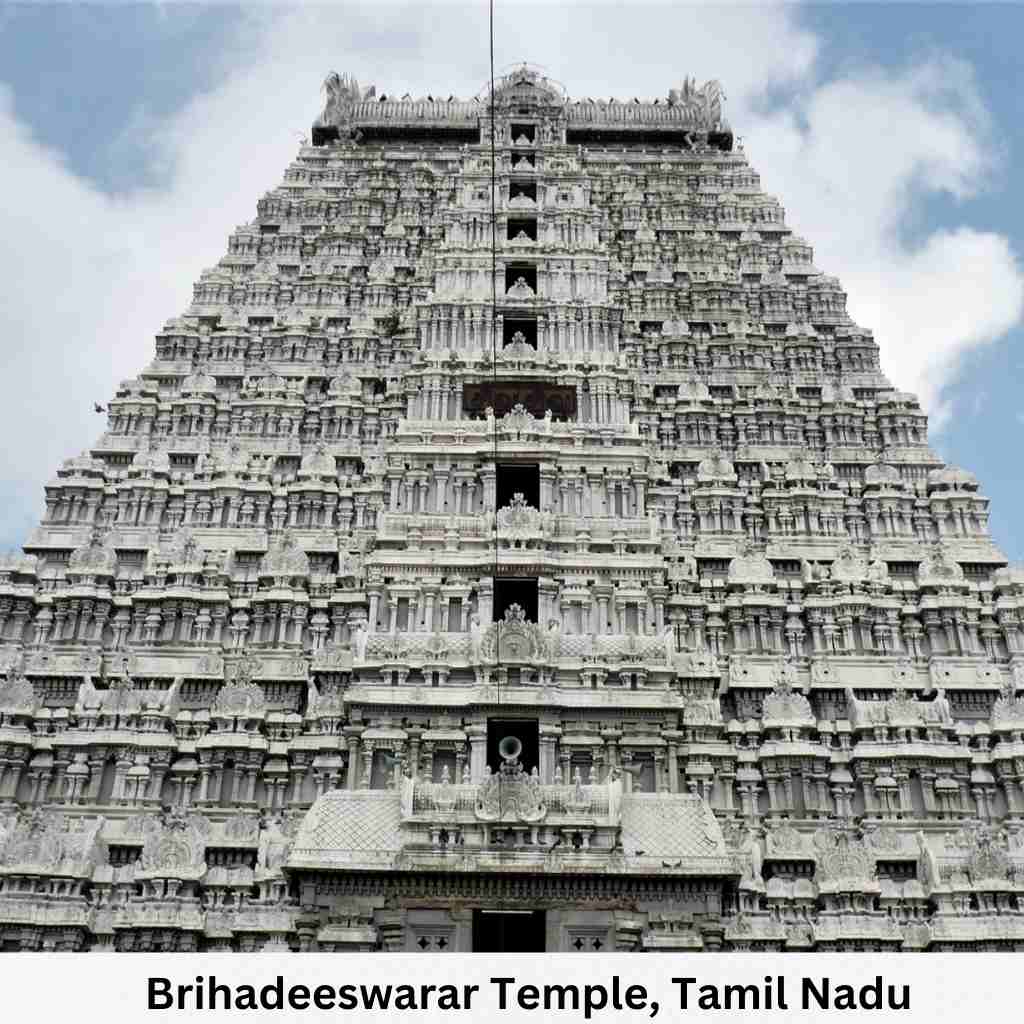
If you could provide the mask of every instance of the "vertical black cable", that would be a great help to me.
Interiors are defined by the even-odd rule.
[[[494,563],[492,579],[492,618],[494,618],[494,605],[499,575],[499,544],[497,514],[497,478],[498,458],[497,391],[498,376],[497,367],[497,221],[496,198],[497,171],[496,160],[496,118],[494,52],[494,0],[489,0],[490,126],[491,170],[491,236],[492,320],[492,408],[493,414],[494,500],[495,508],[493,524],[494,546]],[[500,658],[501,621],[496,621],[495,668],[496,701],[500,706],[501,698]],[[500,827],[503,816],[503,776],[500,763],[498,769],[498,823]]]
[[[490,114],[491,180],[491,255],[492,301],[492,407],[494,412],[493,441],[495,489],[494,493],[495,513],[493,524],[493,539],[494,565],[492,579],[492,617],[499,571],[499,553],[497,511],[497,471],[498,463],[497,392],[498,375],[497,370],[497,231],[496,208],[496,119],[494,53],[494,0],[489,0]],[[500,644],[501,626],[499,621],[496,631],[495,660],[497,695],[499,704],[501,699],[500,676],[497,671],[500,666]]]

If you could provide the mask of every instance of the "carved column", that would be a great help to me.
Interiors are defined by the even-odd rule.
[[[470,724],[466,729],[470,745],[470,765],[471,777],[474,782],[479,782],[483,779],[487,760],[487,729],[486,724]]]

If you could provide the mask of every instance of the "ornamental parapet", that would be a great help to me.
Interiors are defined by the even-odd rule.
[[[483,781],[454,783],[443,777],[439,783],[410,778],[403,779],[401,792],[403,821],[413,823],[458,825],[475,823],[524,824],[563,824],[617,826],[620,822],[621,805],[623,790],[621,777],[599,785],[584,785],[581,781],[543,785],[536,774],[500,770],[495,773],[486,772]]]
[[[314,125],[314,146],[317,142],[316,130],[334,127],[361,129],[385,125],[448,126],[475,127],[489,117],[492,106],[507,114],[507,108],[529,105],[542,111],[561,115],[569,124],[613,126],[621,128],[664,127],[723,133],[730,132],[721,112],[725,93],[717,79],[698,87],[694,78],[684,78],[681,87],[672,88],[665,98],[650,101],[582,98],[571,102],[563,86],[525,64],[494,82],[493,94],[489,83],[478,96],[468,99],[401,96],[395,99],[382,92],[379,96],[375,86],[361,87],[351,75],[333,72],[324,80],[325,107]],[[530,140],[502,136],[501,141],[530,145]]]
[[[601,786],[543,785],[530,776],[517,779],[513,771],[504,780],[500,772],[475,784],[426,784],[405,778],[400,792],[333,791],[317,799],[302,823],[286,866],[291,872],[320,871],[352,872],[415,868],[426,870],[471,872],[504,871],[578,871],[586,873],[735,876],[736,860],[728,853],[719,823],[704,800],[689,794],[624,794],[620,777]]]
[[[587,534],[589,543],[620,540],[624,543],[661,545],[660,527],[648,517],[630,516],[578,516],[544,512],[520,502],[514,502],[494,514],[463,515],[385,512],[380,518],[379,539],[387,541],[415,537],[420,540],[442,539],[453,533],[460,540],[492,541],[496,529],[500,540],[509,542],[526,540],[576,543],[581,534]]]

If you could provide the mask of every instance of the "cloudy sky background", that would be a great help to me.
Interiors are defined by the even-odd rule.
[[[0,465],[0,549],[19,546],[42,512],[42,487],[62,459],[88,448],[105,424],[91,409],[152,358],[154,332],[190,302],[192,281],[224,253],[229,231],[254,217],[256,199],[278,183],[320,106],[319,86],[327,70],[347,71],[386,93],[475,95],[489,76],[486,3],[407,5],[378,2],[324,7],[142,6],[0,6],[0,430],[7,443]],[[843,280],[852,316],[875,331],[886,371],[900,389],[917,391],[931,414],[933,445],[944,459],[975,471],[993,502],[992,533],[1011,559],[1024,560],[1024,393],[1024,202],[1024,75],[1019,68],[1024,6],[901,5],[717,6],[496,2],[495,48],[498,71],[520,59],[540,64],[574,96],[661,97],[687,73],[724,82],[729,117],[767,191],[781,197],[790,224],[813,244],[818,267]]]

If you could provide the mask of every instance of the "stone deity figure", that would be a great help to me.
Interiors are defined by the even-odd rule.
[[[369,636],[365,622],[360,621],[356,626],[352,636],[352,647],[355,659],[359,661],[365,660]]]
[[[799,679],[796,664],[792,656],[787,656],[783,663],[780,677],[780,681],[785,689],[796,689],[799,685]]]
[[[173,713],[178,695],[184,680],[182,676],[178,676],[173,681],[167,692],[162,704],[162,711],[168,714]]]
[[[657,511],[650,509],[647,513],[647,517],[649,528],[650,540],[659,540],[661,529],[661,524],[660,517]]]
[[[696,558],[691,554],[688,553],[683,555],[680,563],[684,570],[684,578],[689,581],[696,581],[698,577],[698,566]]]
[[[549,620],[546,641],[548,661],[557,662],[560,655],[561,643],[561,623],[556,619],[553,618]]]
[[[91,676],[86,675],[79,687],[74,710],[76,713],[80,713],[90,708],[96,708],[100,706],[101,702],[101,697],[99,693],[92,684]]]
[[[918,831],[915,836],[918,845],[922,879],[927,884],[933,887],[937,886],[941,880],[938,862],[935,854],[929,845],[923,831]]]
[[[527,283],[525,277],[520,276],[516,280],[513,286],[509,289],[507,293],[510,297],[519,298],[524,298],[531,297],[535,294],[533,289]]]
[[[260,835],[257,856],[257,869],[267,872],[279,871],[286,857],[288,844],[288,839],[278,818],[272,817],[266,821]]]
[[[944,688],[938,687],[936,691],[936,695],[933,701],[933,714],[938,721],[944,724],[953,724],[953,718],[949,701]]]
[[[554,536],[556,525],[556,517],[550,506],[547,509],[541,512],[539,520],[540,531],[543,537],[548,538]]]
[[[482,661],[483,628],[478,613],[473,613],[470,618],[470,646],[471,664],[480,664]]]
[[[887,563],[880,559],[876,559],[868,566],[867,577],[869,582],[878,585],[884,585],[888,582],[889,576]]]
[[[319,700],[319,691],[315,681],[312,677],[307,680],[307,714],[313,714],[316,710]]]
[[[661,630],[660,640],[667,664],[672,667],[677,651],[673,625],[670,623],[665,623]]]
[[[742,847],[742,851],[746,856],[747,862],[744,866],[744,880],[759,882],[763,881],[763,853],[760,839],[755,832],[750,831]]]

